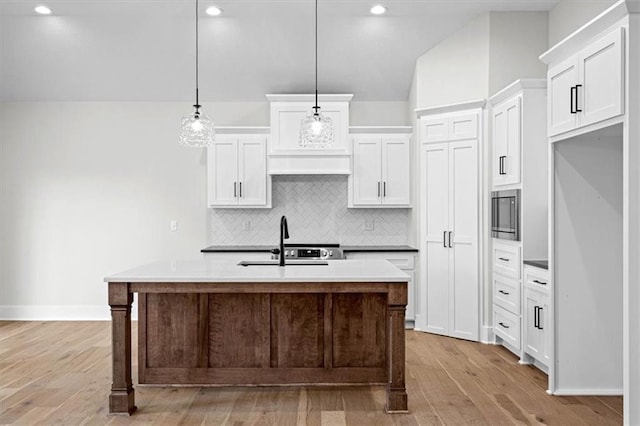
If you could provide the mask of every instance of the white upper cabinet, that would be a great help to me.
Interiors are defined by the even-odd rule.
[[[521,120],[521,106],[522,98],[517,96],[493,108],[493,186],[516,184],[521,183],[521,160],[520,151],[522,143]]]
[[[261,208],[271,208],[271,179],[267,174],[267,166],[266,147],[267,139],[266,135],[217,135],[215,142],[208,150],[207,166],[208,180],[208,203],[210,207]]]
[[[349,207],[410,207],[410,134],[394,135],[359,134],[353,136],[353,173],[349,180]]]
[[[561,62],[549,65],[548,78],[549,95],[548,104],[548,136],[553,136],[600,122],[624,114],[624,98],[623,94],[624,82],[624,28],[619,27],[593,42],[576,54]]]

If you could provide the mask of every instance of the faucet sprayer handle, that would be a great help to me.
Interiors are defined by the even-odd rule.
[[[273,248],[269,251],[273,254],[278,255],[280,254],[280,249],[278,248]]]

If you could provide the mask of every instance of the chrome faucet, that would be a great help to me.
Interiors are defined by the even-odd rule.
[[[286,216],[282,215],[280,223],[280,230],[279,249],[271,249],[271,253],[279,255],[279,266],[285,266],[285,258],[284,243],[284,239],[289,239],[288,226]]]

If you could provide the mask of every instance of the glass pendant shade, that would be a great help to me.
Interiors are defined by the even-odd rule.
[[[324,116],[318,112],[317,112],[304,118],[301,123],[299,138],[299,145],[302,147],[314,149],[324,149],[333,147],[334,136],[332,120],[329,118]]]
[[[209,116],[196,111],[190,115],[182,117],[179,139],[180,144],[187,147],[207,147],[213,144],[215,135],[214,124]]]

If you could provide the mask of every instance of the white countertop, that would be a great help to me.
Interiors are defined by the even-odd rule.
[[[408,282],[408,275],[387,261],[383,260],[334,260],[328,261],[328,265],[290,265],[283,267],[269,265],[265,266],[239,266],[236,261],[203,258],[196,260],[172,261],[160,261],[136,267],[104,278],[104,282]]]

